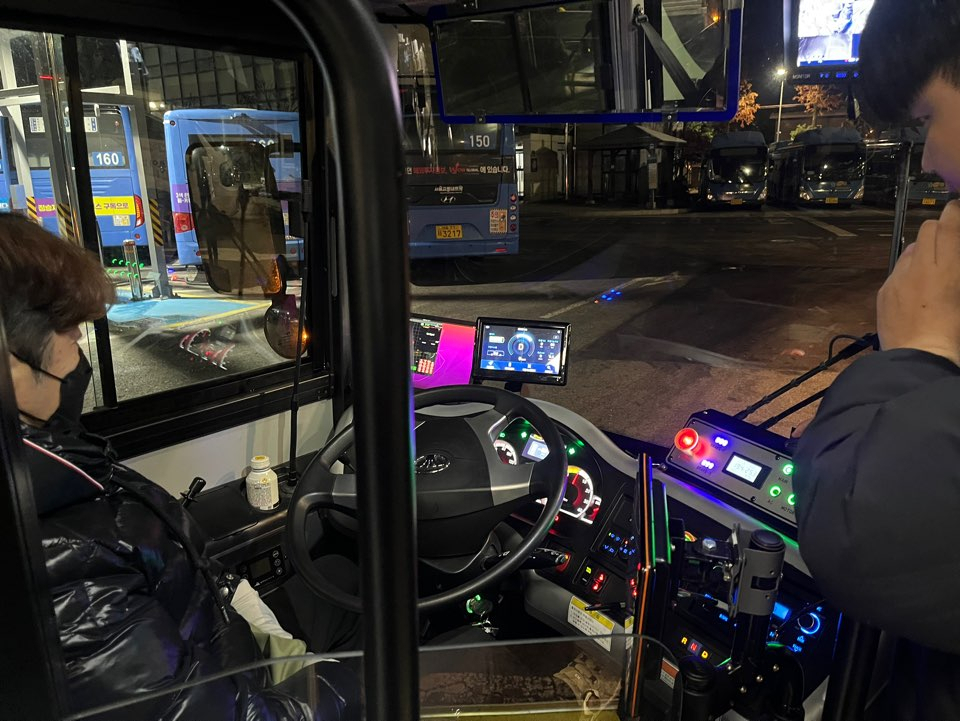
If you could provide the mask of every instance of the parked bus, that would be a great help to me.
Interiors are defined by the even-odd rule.
[[[122,257],[122,242],[132,238],[140,248],[141,261],[146,259],[148,237],[146,233],[143,196],[136,159],[129,107],[120,105],[86,104],[84,117],[94,201],[105,262]],[[60,226],[50,167],[49,141],[39,103],[5,110],[22,113],[23,149],[29,165],[33,200],[38,220],[46,229],[59,234]],[[20,142],[11,129],[10,116],[0,116],[0,130],[4,139],[0,149],[0,213],[12,210],[12,186],[17,185],[19,177],[14,156],[14,144]]]
[[[712,141],[710,150],[704,161],[701,174],[700,201],[712,206],[750,206],[759,209],[767,198],[766,178],[767,174],[767,145],[762,133],[750,131],[730,133],[716,136]]]
[[[822,128],[801,133],[795,141],[778,143],[771,146],[767,185],[769,201],[785,204],[806,204],[848,206],[863,201],[866,150],[862,137],[854,128]]]
[[[880,140],[866,143],[867,151],[864,202],[878,205],[893,206],[896,202],[899,173],[898,156],[904,145],[910,146],[910,180],[908,204],[928,207],[942,207],[953,197],[945,182],[937,174],[923,172],[922,164],[925,142],[925,132],[918,128],[906,128],[882,133]]]
[[[274,144],[279,150],[271,155],[271,165],[275,173],[278,190],[284,193],[300,193],[302,172],[299,148],[300,138],[298,113],[244,109],[197,109],[168,111],[164,115],[164,127],[170,188],[172,216],[178,256],[177,265],[201,265],[201,258],[188,186],[187,167],[187,154],[198,145],[223,145],[256,139],[260,143]],[[302,259],[302,238],[291,235],[288,202],[282,201],[286,242],[287,260]],[[293,147],[292,154],[279,151]]]
[[[421,85],[401,88],[404,126],[404,146],[406,162],[409,237],[411,258],[429,258],[513,254],[519,253],[519,211],[514,126],[491,124],[448,125],[440,119],[432,89]]]

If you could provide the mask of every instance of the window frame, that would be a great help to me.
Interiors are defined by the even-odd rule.
[[[293,359],[244,374],[237,374],[151,395],[121,400],[116,399],[116,379],[107,319],[94,321],[103,404],[84,416],[85,426],[111,440],[123,459],[282,413],[290,408],[295,369]],[[280,47],[262,42],[266,34],[236,33],[241,24],[222,28],[231,43],[220,45],[210,35],[202,37],[170,30],[171,13],[157,28],[150,28],[150,17],[142,17],[140,27],[112,22],[103,24],[89,18],[70,27],[29,15],[2,24],[6,28],[60,35],[66,73],[65,86],[71,120],[81,111],[79,37],[129,41],[251,55],[294,62],[301,134],[301,166],[305,206],[310,218],[326,218],[325,146],[316,139],[325,137],[323,126],[325,100],[319,74],[307,49]],[[333,346],[340,342],[337,304],[331,293],[330,252],[329,222],[310,222],[305,234],[311,238],[306,256],[308,279],[306,317],[312,332],[301,367],[297,402],[301,405],[334,397],[333,357],[340,355]],[[77,214],[84,246],[100,255],[90,182],[90,168],[85,134],[70,134],[74,161],[73,175],[78,191]],[[314,135],[306,133],[308,120],[314,126]]]

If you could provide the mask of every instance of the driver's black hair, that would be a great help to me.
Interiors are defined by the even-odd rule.
[[[929,82],[938,76],[960,88],[960,0],[876,0],[867,22],[860,46],[860,57],[862,84],[861,98],[865,103],[870,114],[885,122],[898,122],[909,118],[911,107]]]

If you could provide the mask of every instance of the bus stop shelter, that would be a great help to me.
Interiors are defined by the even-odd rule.
[[[615,198],[619,187],[616,175],[623,174],[622,196],[624,200],[640,203],[647,197],[652,208],[657,208],[657,193],[663,177],[672,178],[673,153],[665,154],[665,163],[661,163],[659,150],[667,149],[673,150],[685,144],[685,140],[667,134],[659,130],[641,125],[630,124],[577,144],[576,151],[587,151],[587,197],[592,200],[594,195],[593,172],[596,152],[601,152],[601,160],[610,159],[601,166],[611,179],[605,185],[611,196]],[[645,167],[648,173],[644,176],[642,171]],[[661,170],[661,164],[667,166]],[[605,159],[604,153],[609,154]]]

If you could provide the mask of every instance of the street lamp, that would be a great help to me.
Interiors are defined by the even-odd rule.
[[[781,87],[777,126],[776,137],[776,142],[780,142],[783,103],[785,80],[787,72],[785,68],[781,67],[776,70],[776,76],[780,78],[781,82]]]

